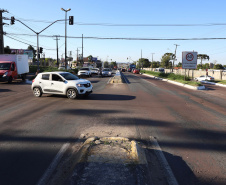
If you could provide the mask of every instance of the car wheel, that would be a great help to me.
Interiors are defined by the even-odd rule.
[[[39,87],[35,87],[33,90],[33,93],[35,97],[41,97],[42,96],[42,92],[40,88]]]
[[[70,99],[75,99],[78,95],[78,94],[77,90],[73,89],[68,89],[67,92],[67,97]]]
[[[12,84],[12,76],[10,76],[8,80],[9,85],[11,82]]]

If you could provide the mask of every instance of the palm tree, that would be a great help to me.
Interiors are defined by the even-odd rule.
[[[197,58],[200,59],[201,59],[201,68],[202,66],[202,60],[207,60],[208,59],[209,61],[209,56],[205,54],[198,54]]]

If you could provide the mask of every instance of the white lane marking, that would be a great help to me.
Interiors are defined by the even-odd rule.
[[[43,175],[37,184],[38,185],[44,185],[48,183],[46,182],[50,179],[49,178],[55,169],[61,159],[68,148],[69,147],[69,143],[65,143],[61,148],[55,157],[52,162]]]
[[[178,185],[178,183],[172,171],[172,170],[169,165],[159,145],[157,141],[153,136],[149,136],[151,142],[154,147],[154,150],[157,156],[157,157],[162,165],[163,165],[165,173],[166,173],[166,177],[169,185]]]

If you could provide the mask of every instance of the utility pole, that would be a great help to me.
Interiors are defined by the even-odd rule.
[[[78,62],[78,51],[79,53],[78,47],[76,51],[77,51],[77,64]]]
[[[143,70],[143,66],[142,53],[142,48],[141,51],[141,62],[142,68]]]
[[[65,11],[65,69],[67,69],[67,12],[71,10],[70,8],[66,10],[62,8],[60,9],[63,11]]]
[[[156,53],[151,53],[152,55],[152,61],[151,68],[153,65],[153,54],[154,54]]]
[[[177,44],[173,44],[176,46],[175,51],[175,56],[173,62],[173,69],[174,67],[174,62],[176,59],[176,54],[177,46],[181,46]],[[173,73],[173,70],[172,71]]]
[[[58,52],[58,40],[61,40],[57,37],[59,37],[59,35],[55,35],[53,36],[57,38],[53,40],[56,40],[56,44],[57,52],[57,66],[59,69],[59,65]]]
[[[8,14],[8,11],[3,9],[0,9],[0,54],[4,54],[4,41],[3,36],[4,34],[3,29],[3,25],[6,23],[3,23],[2,19],[3,21],[2,13],[7,12]]]
[[[81,59],[82,62],[82,66],[83,64],[83,33],[82,36],[82,61]]]

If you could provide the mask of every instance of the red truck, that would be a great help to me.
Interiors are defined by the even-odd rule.
[[[11,83],[13,79],[22,78],[22,80],[25,80],[26,75],[29,71],[28,56],[29,55],[24,55],[6,54],[1,54],[0,57],[0,81],[6,81],[9,83]]]

